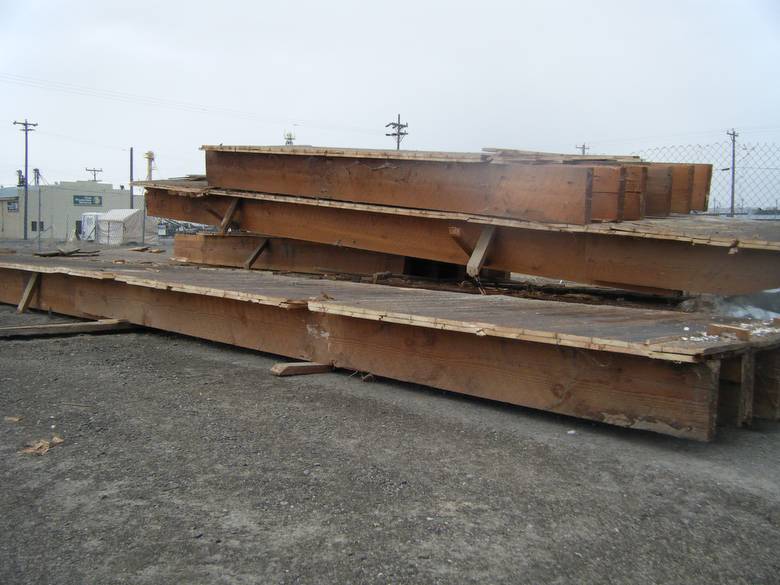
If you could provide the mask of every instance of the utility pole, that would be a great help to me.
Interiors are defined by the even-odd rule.
[[[147,168],[146,181],[152,181],[152,175],[153,167],[155,159],[154,151],[147,151],[144,155],[144,157],[147,161]]]
[[[38,168],[34,168],[34,182],[37,187],[38,194],[37,225],[37,248],[40,253],[41,250],[41,233],[42,229],[41,210],[41,197],[40,176],[40,172]]]
[[[395,138],[397,150],[400,150],[400,144],[404,137],[409,134],[405,130],[408,126],[408,124],[402,124],[400,114],[398,114],[396,122],[391,122],[385,125],[386,128],[390,127],[393,128],[393,132],[387,133],[386,132],[386,136],[393,137]]]
[[[23,239],[28,240],[28,158],[29,146],[28,142],[29,132],[34,131],[34,128],[39,124],[30,122],[25,118],[24,122],[13,121],[13,124],[22,126],[21,131],[25,133],[25,152],[24,175],[24,208],[23,219],[24,223],[23,228]]]
[[[147,170],[146,181],[152,181],[152,177],[153,167],[155,159],[155,155],[153,151],[147,151],[144,155],[144,157],[147,161]],[[145,197],[144,199],[143,213],[142,220],[142,243],[145,243],[146,210],[145,201]]]
[[[133,194],[133,179],[134,181],[133,172],[133,162],[134,164],[133,155],[133,147],[130,147],[130,156],[129,177],[130,181],[129,185],[130,197],[130,204],[129,208],[133,209],[134,205]]]
[[[581,151],[581,154],[583,157],[590,148],[584,141],[582,145],[577,145],[574,147]]]
[[[735,176],[736,168],[736,139],[739,135],[733,127],[731,130],[726,133],[731,139],[732,147],[731,179],[730,217],[734,217],[735,213],[735,184],[736,174]]]
[[[85,170],[92,173],[93,175],[92,182],[98,182],[97,175],[97,173],[102,173],[104,169],[90,168],[86,168]]]
[[[294,133],[290,132],[285,132],[284,135],[285,142],[285,146],[293,146],[294,144],[295,137]]]

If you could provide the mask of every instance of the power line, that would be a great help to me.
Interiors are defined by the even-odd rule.
[[[390,127],[393,128],[393,132],[387,133],[386,132],[386,136],[393,137],[395,138],[397,151],[400,150],[400,144],[404,137],[409,134],[405,130],[408,126],[408,124],[402,124],[400,115],[398,113],[397,122],[391,122],[385,125],[386,128]]]
[[[185,112],[235,117],[268,126],[302,126],[328,131],[342,131],[375,135],[375,130],[363,127],[352,126],[341,124],[330,124],[314,120],[292,120],[276,121],[263,118],[252,112],[217,106],[199,104],[181,101],[77,85],[69,83],[38,79],[20,75],[0,72],[0,82],[50,91],[56,91],[81,96],[99,98],[119,102],[180,110]]]
[[[13,121],[13,124],[22,126],[21,130],[25,135],[25,151],[24,174],[24,208],[23,219],[24,223],[23,230],[23,239],[27,241],[28,237],[28,175],[29,133],[33,131],[39,125],[36,123],[31,123],[25,118],[24,122]]]

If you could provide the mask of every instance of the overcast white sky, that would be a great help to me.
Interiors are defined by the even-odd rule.
[[[491,146],[570,152],[584,140],[597,152],[622,153],[653,145],[724,141],[726,129],[735,125],[745,140],[780,142],[780,3],[776,1],[516,1],[278,1],[104,1],[0,0],[0,185],[15,185],[15,170],[23,165],[23,135],[11,122],[27,118],[40,124],[31,137],[30,168],[37,166],[49,182],[86,178],[85,167],[103,167],[105,181],[127,183],[129,146],[136,147],[136,176],[142,175],[143,150],[156,151],[160,178],[204,171],[200,144],[280,144],[284,130],[293,130],[302,144],[383,148],[393,147],[383,128],[399,111],[409,127],[406,149],[473,150]]]

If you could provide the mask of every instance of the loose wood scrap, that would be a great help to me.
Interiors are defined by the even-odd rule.
[[[310,362],[281,362],[272,366],[270,371],[273,375],[281,377],[325,373],[333,371],[333,365]]]
[[[32,300],[33,294],[40,280],[40,273],[36,272],[32,272],[29,276],[27,284],[17,305],[17,313],[22,313],[26,311]]]
[[[0,338],[27,337],[70,335],[89,333],[126,331],[136,327],[125,321],[114,319],[102,319],[97,321],[73,323],[62,323],[20,326],[0,327]]]

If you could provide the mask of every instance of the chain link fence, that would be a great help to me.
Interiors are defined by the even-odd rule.
[[[737,141],[734,189],[735,214],[780,219],[780,144],[770,143],[747,143]],[[708,163],[713,165],[713,171],[708,211],[711,214],[728,214],[731,208],[732,162],[732,141],[724,141],[715,143],[663,146],[639,150],[632,153],[652,162],[693,163]]]

